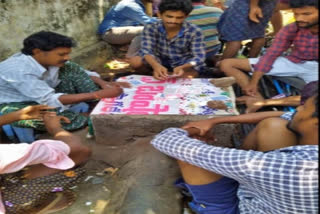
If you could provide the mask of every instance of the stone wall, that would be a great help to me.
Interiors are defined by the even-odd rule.
[[[74,49],[72,56],[76,56],[78,51],[83,53],[86,48],[91,47],[99,42],[96,32],[98,25],[103,18],[106,12],[111,5],[115,4],[119,0],[33,0],[0,0],[0,61],[1,61],[21,49],[23,39],[33,33],[42,30],[47,30],[52,31],[73,37],[78,42],[78,47]]]

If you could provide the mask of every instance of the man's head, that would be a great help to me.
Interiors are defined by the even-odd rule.
[[[296,134],[299,139],[306,139],[303,141],[307,144],[318,144],[318,124],[319,120],[318,109],[318,94],[308,99],[303,106],[298,106],[297,111],[293,117],[293,119],[287,124],[287,128],[291,131]]]
[[[60,67],[64,65],[64,63],[70,59],[71,48],[76,46],[75,42],[72,38],[58,34],[53,32],[45,31],[41,31],[28,36],[23,42],[24,48],[20,51],[27,55],[32,55],[34,59],[36,59],[39,63],[45,67],[52,66],[56,66]]]
[[[193,10],[192,2],[189,0],[162,0],[159,5],[159,10],[160,14],[162,14],[167,11],[180,11],[184,13],[186,17],[187,15],[188,17],[189,13]]]
[[[192,2],[189,0],[162,0],[159,6],[159,11],[158,15],[162,20],[164,25],[167,30],[173,29],[177,29],[181,28],[182,24],[189,14],[193,9]]]
[[[318,1],[320,0],[290,0],[290,7],[291,7],[295,17],[298,27],[305,28],[310,28],[318,25],[319,10],[318,9]]]
[[[313,81],[305,85],[301,92],[301,96],[300,105],[303,105],[306,101],[309,98],[317,94],[318,92],[318,79],[317,81]]]

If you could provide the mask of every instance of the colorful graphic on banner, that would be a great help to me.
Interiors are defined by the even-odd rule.
[[[209,82],[209,79],[182,79],[172,78],[165,81],[159,81],[150,76],[136,75],[129,75],[131,76],[122,77],[117,80],[119,82],[129,82],[132,86],[132,88],[125,88],[123,94],[115,98],[106,98],[101,100],[91,113],[92,115],[111,114],[142,115],[237,115],[239,114],[235,107],[235,97],[232,87],[228,87],[227,91],[218,88]],[[212,109],[207,106],[207,102],[213,100],[218,100],[223,102],[227,106],[227,110],[217,109]]]

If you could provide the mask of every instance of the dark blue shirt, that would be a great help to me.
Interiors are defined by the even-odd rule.
[[[103,20],[98,29],[98,34],[103,34],[110,29],[114,27],[135,26],[139,26],[154,22],[158,19],[157,18],[153,18],[148,16],[145,12],[146,10],[143,4],[140,0],[122,0],[117,4],[110,9],[107,13]]]
[[[144,56],[149,55],[155,57],[157,61],[163,65],[168,68],[174,68],[188,63],[192,64],[194,69],[201,73],[205,65],[204,63],[205,59],[205,45],[202,33],[200,28],[195,25],[185,21],[180,31],[177,36],[171,39],[167,39],[167,34],[164,26],[162,21],[158,21],[158,22],[146,25],[143,31],[142,35],[142,39],[141,48],[139,52],[139,55],[144,58]]]

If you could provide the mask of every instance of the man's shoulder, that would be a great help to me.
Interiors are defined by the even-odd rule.
[[[0,62],[0,67],[3,69],[7,69],[12,68],[13,65],[17,70],[20,67],[24,67],[32,64],[27,55],[21,53],[17,53],[13,55],[4,60],[5,61]]]
[[[282,32],[295,33],[299,31],[299,29],[295,22],[293,23],[291,23],[285,26],[281,29]]]
[[[75,62],[71,61],[67,61],[61,68],[58,69],[61,70],[68,70],[76,68],[77,69],[84,69],[82,66]]]
[[[21,53],[16,53],[4,61],[0,63],[0,69],[2,74],[5,74],[10,76],[13,75],[13,76],[24,75],[28,73],[30,74],[37,75],[41,75],[45,70],[45,68],[40,65],[36,60],[31,57],[33,56],[23,54]]]

